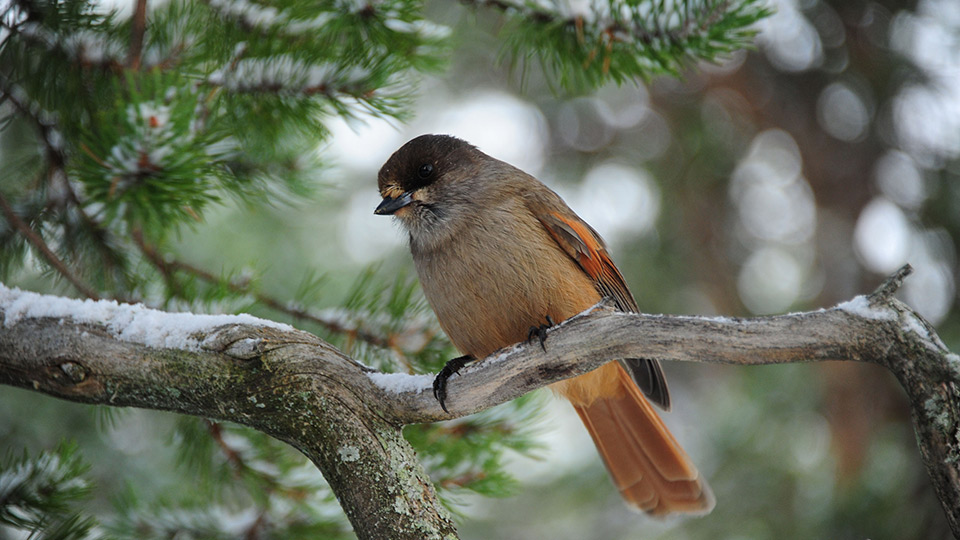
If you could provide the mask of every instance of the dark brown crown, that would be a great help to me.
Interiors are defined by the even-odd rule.
[[[476,148],[465,141],[448,135],[422,135],[411,140],[405,144],[392,155],[381,168],[378,174],[378,183],[381,193],[388,189],[404,192],[414,191],[431,184],[453,168],[472,162]]]

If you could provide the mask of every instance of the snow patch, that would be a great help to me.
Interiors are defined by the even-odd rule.
[[[849,301],[838,304],[835,308],[863,318],[874,320],[896,320],[896,314],[891,310],[887,308],[871,306],[867,297],[862,295],[856,297]]]
[[[3,314],[3,327],[10,327],[25,319],[42,318],[54,318],[104,326],[117,338],[123,341],[158,348],[198,351],[202,350],[201,338],[222,325],[243,324],[293,331],[292,326],[258,318],[248,314],[230,315],[212,315],[185,313],[169,313],[148,308],[140,304],[121,304],[112,300],[78,300],[12,289],[0,284],[0,310]]]
[[[954,353],[948,353],[945,357],[949,367],[951,368],[955,376],[960,377],[960,356]]]
[[[435,375],[413,375],[401,373],[388,373],[372,372],[366,374],[375,385],[386,391],[395,394],[411,392],[419,394],[428,389],[432,389],[432,386]]]
[[[210,74],[208,81],[212,84],[239,91],[262,89],[271,89],[293,91],[315,90],[325,88],[332,92],[335,87],[351,87],[361,85],[370,75],[369,71],[360,67],[345,68],[341,65],[330,63],[314,64],[289,55],[278,55],[270,58],[257,58],[243,59],[228,64]]]
[[[241,21],[249,26],[258,27],[279,27],[286,35],[318,31],[336,17],[333,12],[324,12],[313,18],[307,19],[299,19],[291,18],[288,14],[273,7],[250,2],[246,0],[210,0],[209,5],[223,14]]]
[[[905,332],[911,332],[916,334],[925,340],[930,341],[931,339],[931,335],[929,331],[922,323],[918,317],[908,313],[904,318],[902,327]]]
[[[449,27],[438,25],[424,20],[406,21],[399,19],[388,19],[383,23],[387,28],[395,32],[417,35],[429,39],[445,39],[452,33]]]

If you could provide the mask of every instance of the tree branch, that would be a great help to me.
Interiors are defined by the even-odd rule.
[[[434,487],[401,434],[401,426],[381,415],[367,397],[378,390],[364,373],[370,371],[311,334],[251,317],[203,316],[164,313],[137,306],[106,302],[82,302],[1,288],[0,297],[3,325],[0,334],[0,382],[79,402],[164,410],[245,424],[288,443],[302,452],[320,469],[337,496],[359,539],[437,539],[455,537],[454,523],[437,498]]]
[[[605,74],[610,66],[610,53],[615,43],[639,46],[638,52],[666,71],[674,71],[683,66],[683,59],[663,53],[670,48],[687,51],[685,55],[690,59],[711,60],[720,52],[729,52],[737,47],[721,46],[720,34],[735,42],[743,42],[756,32],[748,28],[750,23],[766,15],[769,11],[751,0],[707,0],[670,7],[661,6],[653,9],[640,8],[634,3],[622,11],[610,12],[604,3],[592,3],[572,9],[514,0],[460,0],[463,4],[476,8],[488,8],[499,11],[510,17],[518,18],[542,29],[561,29],[576,37],[577,41],[591,51],[584,69],[594,61],[598,46],[604,47],[603,70]]]
[[[290,329],[213,321],[190,332],[187,341],[166,339],[175,349],[157,349],[156,339],[170,331],[165,316],[148,309],[153,325],[139,342],[125,338],[125,326],[71,312],[72,300],[67,307],[50,309],[51,297],[0,289],[0,308],[5,316],[0,338],[0,382],[79,401],[162,409],[246,424],[294,445],[317,464],[333,488],[361,538],[426,538],[455,533],[427,478],[399,433],[400,425],[459,417],[502,403],[534,389],[587,372],[615,358],[634,357],[745,365],[852,359],[889,368],[907,392],[919,445],[929,473],[955,535],[960,536],[960,473],[958,469],[960,422],[960,358],[949,352],[926,321],[892,296],[910,269],[904,268],[873,293],[825,310],[751,319],[684,317],[622,313],[600,305],[549,330],[545,352],[537,345],[522,344],[503,350],[467,368],[449,381],[448,415],[440,409],[429,390],[433,377],[378,373],[361,366],[310,334]]]

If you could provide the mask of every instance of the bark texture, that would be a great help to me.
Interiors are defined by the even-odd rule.
[[[746,319],[661,316],[617,312],[602,304],[549,330],[544,352],[538,344],[518,344],[471,365],[449,380],[448,414],[441,410],[430,392],[430,377],[376,374],[309,333],[242,324],[221,326],[195,336],[201,351],[151,348],[119,339],[116,327],[62,318],[20,318],[0,328],[0,382],[76,401],[167,410],[246,424],[287,442],[306,454],[322,470],[360,538],[456,538],[454,523],[438,501],[433,486],[400,431],[402,425],[458,417],[486,409],[539,387],[592,370],[613,359],[628,357],[748,365],[850,359],[885,366],[896,376],[909,398],[918,445],[955,537],[960,537],[960,358],[948,350],[927,322],[892,295],[910,270],[907,266],[871,294],[826,310]]]

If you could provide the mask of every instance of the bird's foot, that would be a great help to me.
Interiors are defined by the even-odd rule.
[[[433,383],[433,393],[444,412],[449,413],[445,405],[447,394],[446,387],[448,379],[453,375],[459,373],[459,370],[474,359],[471,355],[465,355],[449,360],[436,376]]]
[[[547,330],[556,324],[548,314],[546,317],[546,324],[542,324],[538,326],[531,326],[528,333],[527,342],[532,341],[534,337],[538,338],[540,345],[545,353],[545,342],[547,335]]]

